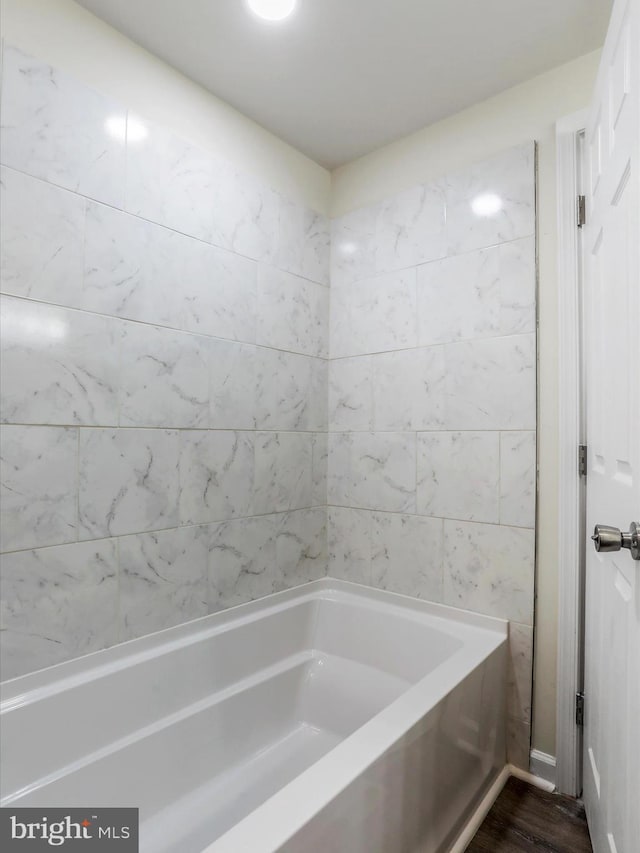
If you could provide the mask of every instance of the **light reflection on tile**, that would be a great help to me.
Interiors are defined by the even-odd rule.
[[[118,420],[118,395],[121,377],[120,358],[121,321],[25,300],[2,297],[0,345],[2,349],[0,391],[2,402],[2,418],[3,422],[41,424],[116,425]]]

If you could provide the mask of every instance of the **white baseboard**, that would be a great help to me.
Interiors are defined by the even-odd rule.
[[[500,794],[508,779],[512,776],[548,792],[553,792],[556,784],[538,775],[522,770],[512,765],[507,764],[501,771],[468,821],[448,853],[463,853],[475,835]],[[546,772],[555,771],[555,758],[533,749],[532,758],[535,752],[536,759],[543,755]]]
[[[551,784],[555,787],[556,783],[556,757],[534,749],[530,752],[530,768],[531,774],[542,779]]]
[[[544,791],[551,792],[555,791],[555,785],[538,776],[511,765],[509,767],[510,775]]]

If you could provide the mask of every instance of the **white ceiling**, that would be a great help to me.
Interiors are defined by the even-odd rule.
[[[85,7],[325,167],[335,167],[602,45],[612,0],[299,0],[295,15],[280,24],[267,24],[250,13],[242,0],[78,0]]]

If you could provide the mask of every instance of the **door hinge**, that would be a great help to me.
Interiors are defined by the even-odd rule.
[[[586,222],[586,200],[585,195],[577,195],[577,226],[580,228],[584,226]]]
[[[578,458],[579,476],[587,476],[587,445],[579,445],[578,452]]]
[[[584,726],[584,711],[585,701],[584,694],[580,692],[576,693],[575,714],[575,721],[577,726]]]

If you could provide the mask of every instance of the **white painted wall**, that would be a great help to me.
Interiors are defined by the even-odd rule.
[[[71,0],[2,0],[1,29],[7,42],[63,71],[73,74],[77,80],[113,97],[141,115],[172,130],[193,143],[225,158],[242,170],[260,179],[289,198],[323,213],[328,211],[331,173],[115,30]]]
[[[332,175],[331,215],[337,216],[389,196],[401,190],[488,157],[499,151],[527,140],[536,139],[539,144],[539,365],[540,387],[539,414],[539,498],[537,600],[534,678],[533,746],[543,752],[555,755],[557,611],[557,541],[558,390],[557,379],[556,169],[554,124],[557,119],[588,105],[601,52],[595,51],[376,151],[336,170]]]

